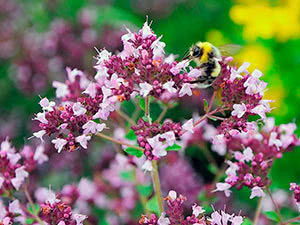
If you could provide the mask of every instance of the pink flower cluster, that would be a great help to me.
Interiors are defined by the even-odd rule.
[[[293,191],[294,193],[294,198],[296,201],[297,207],[298,205],[298,209],[300,212],[300,185],[298,185],[295,183],[290,183],[290,191]]]
[[[238,134],[232,138],[231,142],[227,144],[227,147],[233,155],[233,161],[227,161],[229,167],[226,171],[227,177],[224,183],[217,183],[217,191],[225,191],[226,196],[230,195],[230,188],[233,187],[240,189],[244,186],[253,189],[250,198],[265,196],[264,195],[263,187],[267,187],[271,184],[271,180],[268,177],[268,173],[276,158],[281,158],[283,153],[289,151],[295,146],[299,145],[299,140],[294,133],[296,126],[294,123],[286,124],[282,124],[279,126],[275,126],[275,122],[273,118],[267,118],[265,124],[260,131],[257,127],[251,131],[247,133]]]
[[[40,215],[41,219],[49,224],[68,225],[82,225],[84,220],[87,218],[85,215],[77,214],[73,213],[70,206],[64,203],[60,200],[56,198],[55,194],[49,192],[47,198],[48,196],[48,198],[45,203],[41,204],[41,208]]]
[[[191,224],[196,225],[206,225],[210,224],[215,225],[241,225],[243,222],[243,216],[237,216],[228,214],[223,211],[220,212],[216,211],[212,213],[210,218],[204,215],[206,211],[202,207],[195,204],[192,207],[192,215],[185,217],[183,211],[183,204],[186,199],[185,197],[181,195],[177,196],[177,193],[174,191],[170,191],[168,195],[165,199],[167,202],[167,213],[163,212],[159,218],[153,213],[149,218],[143,215],[139,222],[142,225],[176,225],[174,224],[189,225]]]
[[[34,152],[31,148],[25,146],[21,154],[16,152],[15,148],[11,146],[11,144],[7,139],[1,143],[0,156],[0,194],[13,192],[15,190],[19,190],[25,179],[29,176],[29,172],[33,170],[37,164],[40,164],[48,160],[47,156],[44,154],[44,150],[43,146],[38,146]]]
[[[182,129],[181,123],[175,123],[171,121],[166,121],[161,125],[156,122],[152,124],[143,120],[144,119],[139,119],[138,124],[131,127],[135,132],[139,146],[145,149],[144,153],[148,160],[156,160],[166,155],[167,153],[166,148],[175,144],[176,139],[180,138],[180,133]]]
[[[245,63],[237,69],[233,67],[228,66],[225,58],[225,61],[221,64],[222,68],[221,74],[214,83],[214,88],[222,88],[222,102],[226,110],[231,110],[231,117],[224,120],[218,128],[218,132],[224,136],[221,137],[228,141],[232,137],[242,132],[247,132],[253,129],[253,122],[248,122],[249,115],[258,115],[262,120],[266,119],[266,114],[271,110],[269,104],[270,100],[262,100],[267,84],[259,79],[263,74],[257,69],[250,74],[247,70],[250,64],[249,63]]]
[[[51,135],[55,134],[55,138],[52,142],[58,151],[66,150],[73,151],[79,147],[87,148],[87,143],[91,139],[91,135],[102,131],[105,127],[105,123],[95,123],[95,119],[107,120],[109,115],[119,107],[119,103],[125,100],[128,100],[138,94],[144,97],[151,95],[156,97],[160,97],[164,94],[173,94],[180,97],[186,95],[192,95],[191,88],[194,86],[188,82],[195,77],[199,71],[194,69],[189,72],[181,71],[189,64],[186,61],[177,63],[164,57],[164,43],[160,42],[160,38],[157,38],[146,22],[143,28],[137,33],[131,33],[130,31],[122,37],[124,49],[119,55],[112,56],[107,50],[102,50],[97,57],[98,61],[96,66],[97,72],[95,77],[95,81],[88,80],[84,73],[76,69],[72,70],[67,68],[68,78],[65,84],[54,80],[53,85],[56,89],[56,96],[63,100],[57,107],[55,103],[45,98],[41,100],[40,105],[42,106],[43,112],[37,114],[36,118],[40,123],[41,130],[35,133],[35,136],[42,138],[44,134]],[[187,129],[191,129],[191,124],[187,124]]]
[[[51,195],[53,200],[55,196],[61,201],[58,203],[71,207],[75,211],[88,215],[90,221],[98,221],[98,218],[93,215],[93,208],[97,208],[109,211],[109,216],[112,218],[118,217],[123,223],[130,223],[132,220],[130,212],[137,206],[139,200],[135,181],[131,178],[135,176],[138,182],[144,185],[150,185],[149,180],[141,170],[136,170],[135,164],[141,164],[140,159],[127,157],[118,153],[115,158],[111,162],[109,168],[101,170],[95,169],[93,179],[81,178],[78,184],[69,184],[64,186],[60,192],[55,193],[45,188],[38,188],[35,193],[35,196],[38,202],[42,204],[48,201]],[[49,209],[49,204],[44,204],[45,209]]]
[[[16,222],[18,222],[22,224],[25,224],[26,217],[24,216],[26,215],[24,211],[22,209],[19,200],[15,200],[11,202],[10,202],[8,206],[5,206],[2,200],[0,200],[0,224],[6,225],[10,225]]]
[[[105,50],[99,52],[97,65],[95,67],[98,71],[95,78],[99,84],[103,84],[112,79],[120,85],[110,87],[114,95],[117,95],[121,98],[129,100],[132,94],[139,94],[143,97],[150,95],[159,98],[177,96],[181,97],[185,95],[192,95],[191,89],[194,85],[190,84],[190,81],[194,79],[194,77],[200,76],[200,71],[195,69],[189,72],[183,71],[188,65],[188,61],[183,61],[179,63],[175,62],[173,56],[165,57],[164,52],[165,43],[161,42],[161,37],[157,37],[150,28],[146,22],[141,30],[137,33],[133,33],[128,30],[128,34],[122,35],[123,47],[123,51],[118,55],[113,55],[109,52]]]

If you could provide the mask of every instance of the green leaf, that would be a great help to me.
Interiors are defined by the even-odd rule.
[[[135,176],[133,172],[134,171],[122,171],[120,174],[120,178],[124,180],[125,181],[133,181],[135,180]]]
[[[213,212],[213,208],[209,205],[204,205],[203,207],[206,213],[209,214]]]
[[[252,221],[250,219],[246,218],[245,218],[243,223],[241,224],[244,225],[252,225]]]
[[[152,192],[152,187],[149,185],[137,185],[137,190],[141,196],[148,197]]]
[[[139,101],[139,105],[142,110],[145,111],[145,99],[144,98],[140,98]]]
[[[279,222],[279,218],[275,211],[266,211],[268,212],[264,212],[265,216],[269,219],[276,222]]]
[[[34,211],[31,205],[28,206],[28,210],[30,213],[35,215],[39,213],[40,209],[40,206],[38,204],[34,204]]]
[[[129,140],[136,140],[136,136],[134,131],[132,130],[131,130],[126,134],[125,138],[127,138]]]
[[[27,219],[26,217],[25,223],[28,224],[32,224],[34,221],[34,219],[28,217]]]
[[[218,170],[218,168],[216,168],[213,164],[209,164],[208,166],[208,170],[213,174],[216,174]]]
[[[206,112],[208,112],[208,103],[206,99],[203,100],[204,110]]]
[[[183,147],[179,145],[177,145],[176,143],[174,144],[173,145],[166,148],[166,151],[177,151],[181,149]]]
[[[124,151],[129,154],[135,156],[139,158],[140,157],[143,155],[143,152],[140,150],[130,147],[129,147],[124,150]]]
[[[147,209],[152,212],[157,213],[155,214],[159,215],[159,207],[156,196],[155,194],[151,199],[147,201],[146,206]]]
[[[202,191],[198,194],[197,199],[201,202],[205,202],[207,200],[205,191]]]

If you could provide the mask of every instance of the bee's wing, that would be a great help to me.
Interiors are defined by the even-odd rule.
[[[227,45],[219,46],[217,47],[221,53],[222,56],[231,56],[236,54],[241,50],[242,46],[234,44],[225,44]]]

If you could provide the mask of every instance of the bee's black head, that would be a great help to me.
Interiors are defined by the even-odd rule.
[[[193,48],[193,52],[192,50],[193,57],[201,57],[203,53],[203,48],[197,47],[199,46],[194,46]]]

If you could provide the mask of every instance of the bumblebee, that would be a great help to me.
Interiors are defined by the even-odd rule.
[[[239,45],[230,44],[219,47],[215,47],[215,46],[208,42],[198,42],[189,48],[184,59],[194,60],[197,65],[200,69],[203,75],[196,80],[190,83],[197,83],[199,88],[205,88],[211,86],[214,80],[220,75],[221,71],[221,67],[219,62],[222,60],[222,56],[228,56],[232,55],[236,53],[241,49]]]

